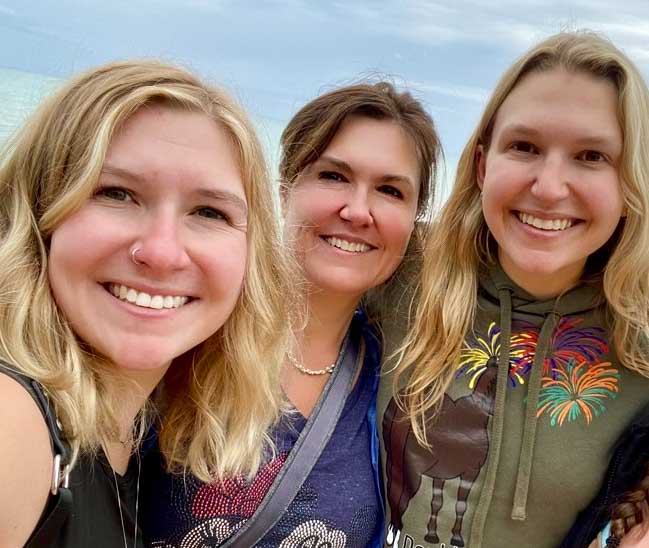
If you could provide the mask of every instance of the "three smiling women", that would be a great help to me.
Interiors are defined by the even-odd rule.
[[[278,237],[272,195],[259,146],[246,116],[227,96],[179,69],[151,62],[111,64],[73,79],[34,115],[3,154],[0,172],[0,429],[3,434],[0,455],[0,540],[3,545],[116,546],[239,546],[410,546],[555,546],[596,490],[617,436],[646,401],[649,364],[644,348],[648,330],[649,196],[649,92],[637,70],[614,45],[594,35],[566,32],[537,44],[505,73],[462,157],[451,197],[434,223],[426,222],[440,147],[431,119],[417,100],[385,83],[343,87],[315,99],[298,112],[282,134],[281,197],[287,245],[301,266],[301,278],[291,272]],[[379,394],[380,458],[375,402],[383,344],[388,358]],[[383,461],[388,518],[384,528],[379,463]],[[368,291],[381,289],[378,306],[366,308]],[[397,298],[393,311],[384,299]],[[550,525],[546,508],[555,508]]]

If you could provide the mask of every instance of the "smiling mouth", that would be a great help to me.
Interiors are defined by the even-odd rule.
[[[373,247],[368,244],[360,242],[353,242],[345,240],[340,238],[334,237],[321,237],[325,242],[331,246],[351,253],[364,253],[373,249]]]
[[[575,219],[562,218],[554,219],[541,219],[530,214],[519,211],[515,212],[517,219],[524,224],[528,225],[541,230],[558,232],[565,230],[575,225],[579,221]]]
[[[183,306],[192,300],[189,296],[156,295],[152,295],[121,284],[109,283],[104,286],[112,295],[119,299],[140,307],[154,309],[176,309]]]

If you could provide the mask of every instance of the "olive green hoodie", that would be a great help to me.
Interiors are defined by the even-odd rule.
[[[450,548],[454,546],[474,548],[557,547],[579,512],[597,492],[608,463],[614,441],[637,411],[649,400],[649,381],[619,365],[608,333],[605,304],[598,286],[581,284],[556,299],[539,301],[514,284],[497,265],[481,276],[475,325],[467,338],[455,378],[445,396],[438,415],[428,422],[427,437],[432,449],[421,447],[392,397],[392,380],[388,372],[381,380],[378,408],[387,499],[386,546]],[[398,344],[403,324],[396,313],[391,324],[386,325],[386,356]]]

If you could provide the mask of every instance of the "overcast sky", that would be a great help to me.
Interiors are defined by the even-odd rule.
[[[562,29],[586,28],[604,33],[629,54],[649,80],[649,0],[627,0],[612,7],[610,0],[537,1],[533,0],[402,0],[371,1],[243,0],[0,0],[0,67],[60,77],[112,59],[149,56],[181,63],[233,92],[253,115],[272,154],[276,155],[276,142],[283,125],[300,106],[321,92],[368,75],[383,75],[412,89],[433,115],[441,135],[451,171],[492,87],[504,69],[533,42]]]

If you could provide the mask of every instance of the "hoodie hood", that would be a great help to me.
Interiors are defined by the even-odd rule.
[[[498,301],[500,291],[507,290],[511,296],[512,309],[517,314],[544,316],[551,312],[555,312],[561,316],[576,314],[583,314],[605,303],[602,292],[601,281],[597,280],[590,283],[581,283],[557,297],[540,300],[535,297],[520,287],[511,280],[498,263],[485,268],[481,271],[479,279],[480,291],[483,297],[491,300]]]

